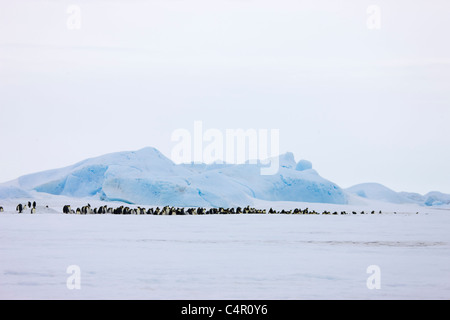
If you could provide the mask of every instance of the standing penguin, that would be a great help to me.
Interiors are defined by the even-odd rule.
[[[16,211],[18,211],[18,213],[22,213],[23,208],[22,204],[18,204],[16,208]]]
[[[3,207],[0,206],[0,212],[3,212],[4,211]]]
[[[35,202],[34,200],[32,205],[35,210],[36,207],[36,200]]]
[[[35,207],[31,208],[31,214],[32,214],[36,213],[36,209],[34,208]]]

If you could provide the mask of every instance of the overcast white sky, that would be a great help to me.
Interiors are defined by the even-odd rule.
[[[280,152],[292,151],[297,159],[309,159],[322,176],[344,187],[363,182],[379,182],[397,191],[411,191],[423,193],[434,190],[450,193],[450,47],[448,32],[450,28],[450,3],[446,0],[346,1],[234,0],[64,1],[0,1],[0,181],[6,181],[28,173],[69,165],[81,160],[106,153],[154,146],[169,157],[172,149],[171,134],[177,128],[193,129],[194,120],[202,120],[204,128],[280,129]],[[381,30],[368,30],[366,7],[375,3],[381,10]],[[67,27],[67,7],[73,4],[79,6],[81,13],[81,28],[73,31]]]

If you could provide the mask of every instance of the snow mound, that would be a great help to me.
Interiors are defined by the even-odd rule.
[[[280,168],[286,168],[291,169],[295,168],[296,164],[295,159],[293,153],[289,152],[286,153],[279,156],[279,164]]]
[[[396,192],[380,184],[374,183],[365,183],[353,186],[344,190],[353,195],[372,200],[384,201],[384,202],[400,204],[417,204],[423,206],[437,206],[446,207],[450,206],[450,195],[435,191],[427,193],[425,196],[417,193],[407,192]]]
[[[368,199],[400,204],[401,203],[410,203],[414,202],[414,201],[405,196],[390,189],[380,184],[376,183],[362,183],[364,184],[359,184],[346,189],[347,192],[354,194],[360,197]]]
[[[417,193],[407,192],[399,192],[399,193],[401,196],[406,198],[410,200],[415,203],[419,204],[423,204],[425,201],[425,197],[422,195]]]
[[[424,202],[426,206],[449,206],[450,204],[450,195],[435,191],[433,191],[428,193],[424,196],[425,200]]]
[[[298,171],[302,171],[312,169],[312,163],[310,161],[304,160],[300,160],[297,164],[295,169]]]
[[[14,186],[8,185],[0,185],[0,199],[11,199],[24,198],[28,198],[30,197],[29,193],[22,189]]]

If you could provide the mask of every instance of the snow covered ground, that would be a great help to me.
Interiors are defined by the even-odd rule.
[[[374,203],[374,210],[382,209],[384,214],[335,216],[277,215],[143,216],[88,215],[65,215],[61,213],[62,204],[71,203],[75,206],[87,203],[80,199],[48,198],[49,208],[45,208],[42,198],[38,203],[38,214],[14,214],[13,203],[3,203],[6,211],[0,214],[0,299],[450,299],[450,211],[423,207]],[[80,289],[67,289],[66,281],[71,275],[66,272],[69,265],[77,265],[80,269]],[[367,269],[372,264],[380,267],[380,289],[368,289],[366,282],[369,276]],[[319,209],[372,209],[365,205],[297,204],[297,206]],[[295,203],[283,202],[261,202],[258,207],[292,208]]]

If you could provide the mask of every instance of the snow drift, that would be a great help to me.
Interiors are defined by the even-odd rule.
[[[380,184],[376,183],[362,183],[364,184],[359,184],[351,187],[345,190],[360,197],[375,200],[392,203],[409,203],[414,202],[410,199],[409,199],[403,195],[396,192]]]
[[[22,189],[18,187],[10,185],[0,185],[0,199],[9,199],[22,198],[26,198],[30,197],[29,193]]]
[[[417,193],[405,192],[397,192],[377,183],[362,183],[345,189],[346,192],[353,194],[366,199],[375,200],[391,203],[400,204],[416,204],[426,206],[446,206],[450,205],[450,195],[435,191],[422,195]]]

